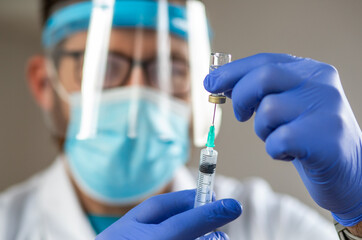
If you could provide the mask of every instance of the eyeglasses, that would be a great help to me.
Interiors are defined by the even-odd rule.
[[[158,70],[158,62],[156,58],[144,60],[136,60],[125,55],[119,52],[109,52],[107,59],[106,72],[103,88],[107,89],[116,87],[125,86],[129,83],[131,73],[134,67],[141,67],[145,75],[145,84],[151,87],[164,90],[160,84]],[[184,98],[186,96],[190,93],[190,89],[189,66],[186,60],[179,57],[173,57],[170,59],[171,71],[171,76],[169,90],[168,92],[176,97]],[[76,64],[75,67],[75,81],[81,86],[84,57],[84,51],[77,51],[57,50],[53,55],[56,64],[58,67],[62,58],[66,57],[70,57],[74,59]]]

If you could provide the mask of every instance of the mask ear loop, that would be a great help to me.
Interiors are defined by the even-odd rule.
[[[66,121],[64,117],[60,111],[57,111],[61,101],[65,102],[65,103],[69,104],[70,100],[70,96],[67,92],[64,87],[59,81],[58,75],[55,66],[54,62],[48,56],[45,60],[45,64],[46,70],[48,77],[47,79],[55,95],[58,95],[53,98],[54,109],[49,111],[43,111],[43,118],[47,127],[51,133],[56,138],[66,138],[67,125]]]
[[[70,95],[65,88],[61,83],[53,60],[48,57],[46,59],[46,70],[49,76],[49,81],[55,91],[61,99],[65,102],[69,104],[70,102]]]

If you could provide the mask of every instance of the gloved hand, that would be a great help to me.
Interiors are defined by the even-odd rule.
[[[293,162],[310,194],[318,205],[331,211],[334,218],[344,226],[353,226],[362,220],[362,186],[361,131],[355,118],[342,88],[337,70],[333,66],[310,59],[296,57],[284,54],[259,54],[238,60],[223,66],[209,74],[204,81],[204,86],[209,92],[216,93],[224,92],[232,101],[236,118],[240,121],[247,121],[256,111],[255,120],[255,132],[265,143],[266,150],[272,158]]]
[[[186,190],[184,191],[164,194],[153,197],[145,201],[131,210],[123,217],[97,236],[97,240],[120,240],[124,239],[131,240],[161,240],[194,239],[230,222],[239,217],[242,211],[241,205],[236,200],[230,199],[224,199],[193,209],[195,196],[195,190]],[[206,240],[225,240],[229,239],[225,233],[220,232],[216,232],[200,239]]]

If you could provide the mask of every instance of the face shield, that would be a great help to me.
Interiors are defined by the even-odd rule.
[[[203,80],[208,71],[210,49],[209,32],[204,8],[201,2],[190,0],[185,4],[164,0],[155,1],[143,0],[122,1],[106,0],[95,0],[76,3],[60,9],[53,14],[46,24],[43,35],[43,41],[48,57],[47,63],[52,83],[64,106],[59,109],[61,116],[67,124],[67,129],[64,133],[65,143],[64,147],[73,176],[83,190],[98,200],[112,204],[120,204],[138,201],[169,183],[176,169],[187,161],[189,149],[189,133],[191,128],[195,145],[200,146],[206,143],[208,128],[212,120],[213,106],[208,103],[208,94],[203,87]]]

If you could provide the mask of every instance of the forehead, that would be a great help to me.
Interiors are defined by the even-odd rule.
[[[141,50],[142,57],[147,58],[153,56],[157,53],[158,45],[158,36],[154,30],[140,29],[136,29],[112,29],[111,34],[109,48],[112,51],[119,51],[130,56],[137,55]],[[87,36],[87,32],[80,32],[70,36],[63,44],[62,46],[64,49],[77,51],[80,50],[85,50],[86,46]],[[186,58],[188,49],[188,45],[186,41],[178,37],[170,35],[170,45],[171,49],[170,49],[173,54],[179,54]]]

